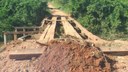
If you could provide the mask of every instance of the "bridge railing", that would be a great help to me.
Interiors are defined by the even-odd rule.
[[[4,37],[4,43],[6,46],[7,42],[7,37],[10,33],[11,34],[14,36],[14,41],[17,40],[17,36],[18,34],[22,34],[24,36],[28,34],[35,34],[40,32],[40,26],[35,26],[37,27],[14,27],[15,30],[13,31],[5,31],[7,32],[3,31]]]

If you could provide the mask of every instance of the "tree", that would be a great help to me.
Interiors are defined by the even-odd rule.
[[[15,26],[29,26],[36,25],[40,25],[41,22],[45,16],[45,15],[49,15],[49,13],[47,9],[47,3],[46,1],[38,0],[0,0],[0,39],[2,36],[2,31],[8,31],[13,30],[11,29]]]
[[[64,2],[62,1],[66,1],[65,0],[61,0],[63,3],[59,2],[59,6],[60,4],[63,10],[67,9],[71,12],[72,16],[78,20],[82,25],[95,34],[98,35],[105,37],[115,36],[112,38],[114,38],[123,34],[123,35],[127,35],[128,33],[128,1],[126,0],[66,0],[68,2]],[[55,1],[57,0],[53,0],[51,1]]]

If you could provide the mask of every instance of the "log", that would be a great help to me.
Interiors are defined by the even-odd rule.
[[[34,48],[36,49],[21,49],[13,51],[12,50],[9,54],[9,58],[12,59],[21,60],[28,59],[32,59],[34,56],[36,58],[40,56],[41,54],[42,56],[42,54],[45,49],[46,48],[40,49]]]
[[[18,39],[18,40],[23,41],[27,39],[31,38],[31,35],[25,35],[19,38]]]
[[[101,39],[97,36],[94,35],[85,28],[78,22],[74,19],[70,17],[69,16],[69,20],[73,21],[76,25],[82,32],[82,33],[86,33],[85,34],[90,40],[97,41],[103,41],[104,42],[106,40]]]

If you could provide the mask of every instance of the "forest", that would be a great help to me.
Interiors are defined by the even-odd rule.
[[[2,34],[3,36],[2,31],[9,31],[13,30],[13,27],[26,26],[35,26],[40,25],[40,23],[43,19],[45,16],[49,15],[48,9],[47,6],[47,2],[44,0],[45,1],[41,0],[0,0],[0,40],[4,39],[2,38]]]
[[[83,26],[93,33],[103,38],[110,39],[115,39],[122,38],[127,39],[128,37],[128,0],[50,0],[56,7],[60,7],[61,9],[62,10],[66,12],[71,14],[72,16],[73,17],[79,21]]]
[[[48,0],[49,1],[55,6],[58,7],[60,7],[60,9],[66,12],[71,14],[71,16],[75,18],[77,20],[86,28],[93,33],[103,38],[108,39],[113,39],[122,38],[127,39],[128,37],[128,1],[126,0]],[[2,40],[2,31],[9,31],[13,30],[13,27],[18,26],[35,26],[40,25],[40,23],[43,19],[46,16],[50,15],[50,14],[47,7],[47,0],[5,0],[0,0],[0,40]]]

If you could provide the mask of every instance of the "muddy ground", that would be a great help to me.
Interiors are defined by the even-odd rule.
[[[12,42],[6,47],[6,50],[1,53],[0,54],[0,72],[101,72],[110,72],[111,70],[110,64],[107,60],[106,58],[100,50],[89,43],[83,42],[84,43],[79,42],[81,41],[73,40],[66,39],[57,41],[59,40],[52,41],[48,43],[48,46],[41,45],[37,43],[33,40],[29,40],[24,42],[15,44],[16,43]],[[44,47],[45,49],[45,50],[42,55],[38,58],[37,59],[33,58],[28,60],[21,60],[9,59],[9,52],[13,50],[20,49],[24,49],[27,48],[40,48],[42,50]]]
[[[48,46],[41,45],[39,44],[34,40],[29,40],[19,43],[18,41],[17,43],[13,42],[9,43],[4,51],[0,53],[0,72],[41,72],[39,71],[46,72],[76,72],[74,71],[81,72],[100,72],[98,71],[104,72],[102,71],[111,72],[127,72],[128,70],[128,57],[127,55],[123,56],[117,56],[103,55],[98,48],[94,47],[91,43],[82,42],[84,43],[82,43],[78,41],[75,42],[74,40],[72,41],[68,40],[70,39],[66,39],[63,41],[64,40],[58,41],[59,40],[55,41],[49,42]],[[28,60],[21,60],[9,59],[9,52],[17,49],[24,49],[27,48],[39,48],[43,51],[44,47],[45,48],[45,52],[44,50],[43,55],[36,59],[37,58],[33,58]],[[114,60],[114,62],[105,57],[106,56],[107,56]],[[110,67],[111,66],[113,67]]]
[[[36,66],[35,64],[37,71],[38,69],[38,72],[40,71],[45,72],[110,72],[111,70],[110,64],[107,60],[106,58],[101,51],[97,48],[86,42],[81,43],[80,41],[73,40],[67,39],[66,41],[60,40],[58,41],[54,40],[56,41],[51,41],[46,49],[44,53],[39,59],[39,60],[36,64]]]

